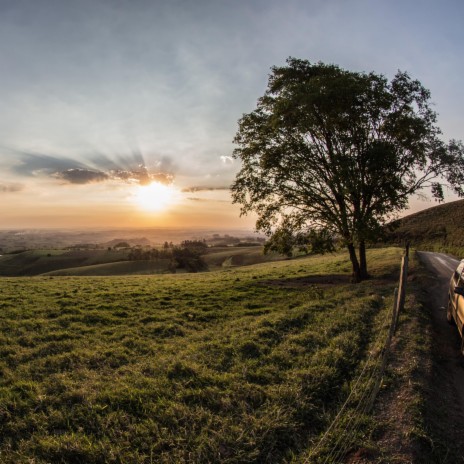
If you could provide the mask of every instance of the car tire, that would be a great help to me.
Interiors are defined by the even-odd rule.
[[[450,299],[448,299],[447,311],[446,316],[447,321],[450,325],[454,325],[455,322],[453,318],[452,311],[452,304]]]

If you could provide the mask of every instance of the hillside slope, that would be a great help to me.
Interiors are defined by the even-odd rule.
[[[349,393],[352,385],[378,350],[377,343],[385,339],[401,249],[368,250],[374,279],[355,285],[349,284],[350,265],[345,253],[301,258],[195,274],[118,277],[41,277],[0,279],[1,304],[0,321],[0,461],[5,464],[31,463],[145,463],[218,462],[230,464],[304,462],[307,450],[321,439]],[[325,448],[316,449],[325,460]]]
[[[82,266],[89,266],[112,263],[127,260],[127,256],[128,252],[124,250],[119,251],[107,250],[60,250],[29,250],[19,253],[5,255],[0,257],[0,276],[29,276],[38,275],[62,269],[75,268]]]
[[[31,250],[0,256],[0,276],[14,277],[21,276],[53,275],[58,276],[101,276],[143,274],[171,272],[169,259],[158,259],[154,261],[128,261],[129,253],[128,249],[115,250],[111,249],[83,250],[63,250],[41,249],[39,250]],[[209,247],[203,258],[209,270],[216,270],[228,267],[244,266],[273,261],[279,261],[286,258],[275,253],[263,254],[263,246],[241,246]]]
[[[40,275],[47,276],[108,276],[131,275],[160,274],[159,273],[169,272],[170,260],[168,259],[162,259],[154,261],[145,260],[137,261],[125,261],[76,267],[61,269],[42,274]]]
[[[388,233],[388,243],[403,244],[408,240],[413,247],[432,251],[442,251],[460,256],[464,255],[464,235],[463,231],[464,223],[464,200],[459,200],[447,204],[439,205],[405,217],[391,224],[391,229]]]

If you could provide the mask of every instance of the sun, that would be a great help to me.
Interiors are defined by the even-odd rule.
[[[138,186],[136,191],[134,193],[134,202],[141,208],[147,211],[161,211],[165,210],[176,202],[178,194],[177,190],[171,185],[167,185],[157,182],[153,182],[148,185]]]

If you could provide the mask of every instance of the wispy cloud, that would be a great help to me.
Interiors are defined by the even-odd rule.
[[[210,202],[219,203],[225,203],[230,204],[230,202],[225,200],[215,199],[211,199],[196,197],[187,197],[187,200],[197,202],[205,202],[212,203]]]
[[[232,164],[234,163],[234,159],[230,156],[227,156],[223,155],[219,157],[224,164]]]
[[[230,190],[230,186],[221,186],[215,187],[217,186],[194,186],[192,187],[188,187],[183,189],[182,192],[187,193],[192,193],[206,191],[226,191]]]
[[[0,183],[0,193],[13,193],[18,192],[24,190],[24,185],[16,183],[8,183],[4,184]]]

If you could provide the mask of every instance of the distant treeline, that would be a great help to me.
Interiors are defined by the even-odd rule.
[[[173,272],[177,269],[183,269],[189,272],[195,272],[207,270],[207,266],[202,256],[206,251],[208,246],[204,240],[184,240],[179,246],[166,242],[161,249],[153,248],[132,247],[128,255],[128,259],[133,261],[144,260],[148,260],[153,261],[163,259],[168,259],[172,262],[169,267]]]

